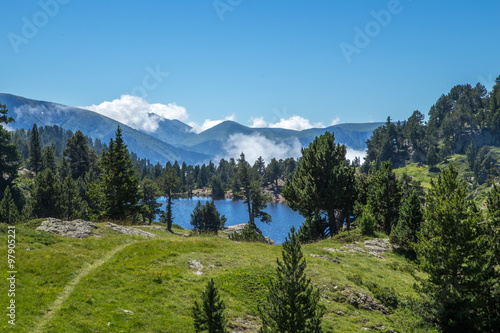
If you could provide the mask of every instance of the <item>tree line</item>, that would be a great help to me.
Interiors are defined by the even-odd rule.
[[[500,75],[496,80],[492,90],[488,93],[485,87],[479,83],[474,87],[469,84],[458,85],[452,88],[448,94],[443,94],[429,110],[427,123],[423,113],[417,110],[406,120],[394,123],[389,116],[384,125],[376,129],[371,137],[367,142],[367,155],[362,167],[365,173],[371,168],[378,168],[385,161],[391,160],[395,166],[403,166],[407,161],[426,163],[433,166],[444,160],[450,155],[456,153],[463,154],[467,151],[478,151],[484,146],[500,146]],[[474,154],[470,169],[482,184],[486,179],[484,175],[488,173],[498,175],[498,171],[493,167],[497,160],[493,154],[488,154],[488,150],[484,149],[480,154]]]

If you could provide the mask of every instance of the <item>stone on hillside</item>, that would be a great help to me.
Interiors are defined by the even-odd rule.
[[[113,230],[119,233],[125,234],[127,235],[140,236],[152,238],[156,237],[156,235],[142,230],[131,227],[122,226],[118,225],[108,222],[109,227]]]
[[[189,267],[190,269],[194,269],[197,271],[193,273],[195,274],[198,275],[203,275],[202,268],[203,270],[203,266],[201,262],[194,260],[190,260],[192,259],[188,260]]]
[[[86,238],[91,236],[93,232],[97,227],[94,223],[87,221],[80,220],[68,221],[64,221],[57,219],[49,218],[43,222],[36,230],[50,233],[58,235],[63,236],[78,238]]]

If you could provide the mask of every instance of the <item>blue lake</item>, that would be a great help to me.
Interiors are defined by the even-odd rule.
[[[268,224],[256,221],[258,228],[263,232],[264,236],[268,237],[273,240],[277,244],[281,244],[288,235],[291,227],[294,226],[297,230],[302,224],[304,219],[299,213],[292,210],[285,203],[269,203],[265,211],[272,216],[272,222]],[[248,222],[248,214],[246,206],[243,202],[229,199],[222,199],[220,200],[214,200],[218,211],[227,218],[226,226],[236,225]],[[192,229],[190,222],[191,218],[191,214],[199,200],[203,204],[212,198],[202,198],[195,197],[190,199],[184,198],[173,200],[173,211],[174,223],[186,229]],[[165,204],[165,198],[161,197],[158,201]],[[166,206],[162,205],[161,209],[164,210]]]

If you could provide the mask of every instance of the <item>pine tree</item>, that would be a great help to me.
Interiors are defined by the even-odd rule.
[[[259,308],[259,315],[262,321],[261,333],[299,333],[322,332],[321,325],[321,319],[323,315],[323,308],[319,303],[319,291],[312,286],[311,280],[307,278],[305,272],[306,266],[306,262],[303,256],[299,240],[294,228],[292,227],[291,232],[283,244],[282,252],[283,262],[278,259],[277,264],[276,277],[270,281],[269,293],[265,305]]]
[[[141,186],[142,191],[143,195],[141,201],[142,205],[146,208],[143,214],[143,218],[149,220],[149,224],[150,226],[156,215],[160,213],[160,209],[161,204],[157,200],[158,195],[159,191],[155,183],[151,179],[147,178],[142,181]]]
[[[423,213],[420,200],[416,192],[414,190],[411,195],[404,201],[401,207],[398,223],[396,225],[392,230],[391,235],[391,242],[399,245],[404,249],[409,250],[413,250],[413,245],[417,240],[417,235],[420,230],[420,226],[423,220]]]
[[[239,182],[243,188],[244,198],[245,196],[243,203],[247,205],[247,209],[249,216],[249,225],[256,229],[255,219],[258,219],[262,222],[269,223],[272,219],[272,217],[262,209],[266,209],[268,198],[261,191],[261,181],[259,175],[255,169],[251,168],[248,162],[246,161],[244,153],[241,153],[240,157],[238,160],[238,178]]]
[[[19,163],[19,154],[17,150],[16,146],[11,143],[11,135],[1,124],[7,124],[14,121],[12,117],[7,116],[8,111],[5,106],[0,103],[0,176],[0,193],[4,193],[5,189],[13,179],[17,176],[17,172]]]
[[[223,228],[225,223],[227,220],[223,214],[222,217],[217,210],[214,201],[207,201],[203,206],[199,200],[197,204],[191,215],[191,224],[194,230],[200,232],[212,232],[216,233]]]
[[[35,179],[35,184],[32,191],[30,200],[31,200],[32,213],[39,218],[46,217],[52,217],[57,218],[61,216],[61,186],[59,181],[55,174],[50,169],[46,169],[43,171],[38,173]]]
[[[220,333],[226,333],[229,331],[226,329],[227,321],[224,314],[225,308],[225,304],[220,298],[218,291],[212,278],[208,283],[206,288],[202,295],[202,302],[201,306],[196,300],[193,309],[193,315],[195,332]]]
[[[376,224],[377,223],[375,215],[373,206],[369,200],[368,201],[364,208],[363,209],[361,216],[359,218],[359,223],[358,223],[362,234],[368,236],[374,236],[375,232]]]
[[[42,155],[43,169],[49,168],[50,169],[54,172],[56,172],[57,171],[55,159],[54,151],[52,147],[48,146],[43,150]]]
[[[489,251],[486,253],[487,263],[484,267],[483,279],[486,283],[482,289],[483,291],[482,303],[484,306],[484,311],[482,311],[484,318],[484,323],[483,332],[495,332],[500,326],[500,188],[494,185],[487,198],[488,209],[487,222],[485,226],[487,236],[486,241],[486,247]]]
[[[397,223],[402,194],[400,186],[395,174],[392,169],[392,165],[390,161],[388,162],[383,162],[382,166],[371,177],[367,195],[367,199],[371,202],[372,206],[377,222],[378,229],[383,231],[389,235],[391,231],[392,226]]]
[[[473,202],[466,200],[467,196],[465,181],[458,179],[458,171],[452,165],[440,174],[436,182],[431,181],[431,187],[427,194],[424,215],[425,222],[422,223],[416,248],[422,269],[429,277],[421,280],[420,290],[428,294],[434,305],[436,317],[444,332],[472,332],[479,331],[479,317],[477,312],[479,300],[476,296],[481,294],[482,285],[480,281],[481,273],[485,258],[478,226],[480,216]]]
[[[79,191],[78,187],[76,183],[69,174],[64,180],[61,187],[61,208],[63,217],[69,220],[76,218],[81,218],[85,217],[86,204],[81,197]]]
[[[83,177],[89,169],[90,164],[89,161],[89,149],[87,140],[81,131],[77,131],[72,137],[68,139],[64,152],[64,156],[68,159],[72,176],[75,180],[80,177]]]
[[[345,157],[346,149],[344,145],[335,144],[335,136],[331,133],[327,132],[316,139],[307,148],[302,150],[302,158],[292,180],[287,182],[283,190],[283,194],[291,208],[306,217],[316,214],[326,213],[329,225],[329,232],[331,237],[338,232],[338,227],[343,224],[344,220],[352,209],[356,197],[355,180],[354,175],[355,169],[348,165]],[[337,222],[336,213],[339,217]]]
[[[89,194],[94,203],[99,207],[99,214],[98,215],[121,221],[130,216],[139,212],[139,208],[138,204],[141,196],[139,189],[139,179],[133,166],[127,147],[124,143],[122,136],[122,131],[119,126],[115,134],[115,140],[111,139],[109,144],[108,151],[103,153],[100,165],[101,171],[100,182],[97,184],[90,184]]]
[[[9,187],[6,187],[3,198],[0,202],[0,221],[9,224],[14,224],[18,221],[19,217],[19,212],[17,207],[15,204]]]
[[[433,167],[439,162],[439,158],[437,152],[437,151],[434,145],[431,145],[428,150],[426,160],[427,164],[431,167]]]
[[[165,210],[165,212],[162,212],[162,222],[167,223],[167,230],[172,232],[173,217],[172,210],[173,203],[172,201],[175,189],[177,190],[181,182],[181,180],[176,174],[174,170],[169,170],[160,178],[159,183],[160,190],[167,199]]]
[[[29,163],[28,163],[30,170],[36,174],[42,171],[43,166],[43,162],[41,146],[39,136],[38,128],[35,123],[31,131],[29,147]]]

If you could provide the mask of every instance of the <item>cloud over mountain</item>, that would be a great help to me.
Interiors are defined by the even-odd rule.
[[[128,95],[123,95],[119,98],[112,101],[106,101],[98,105],[85,106],[81,108],[93,111],[99,113],[136,129],[151,133],[155,132],[159,128],[159,123],[164,119],[176,119],[182,121],[188,119],[188,114],[185,108],[174,103],[164,104],[159,103],[151,104],[139,97]]]

